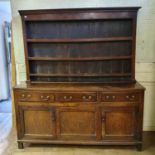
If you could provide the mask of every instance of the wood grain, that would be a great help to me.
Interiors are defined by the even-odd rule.
[[[143,117],[144,89],[135,79],[135,60],[136,20],[138,7],[131,8],[117,8],[79,9],[38,10],[20,11],[22,19],[23,27],[26,67],[27,69],[27,83],[14,87],[15,106],[16,112],[18,147],[23,149],[23,143],[67,144],[94,145],[135,145],[139,151],[142,147],[142,127]]]

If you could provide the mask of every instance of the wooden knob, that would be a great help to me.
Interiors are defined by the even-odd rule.
[[[46,96],[47,99],[51,98],[49,97],[51,96]]]
[[[135,97],[133,94],[132,96],[133,100]]]
[[[106,99],[109,99],[110,97],[111,96],[106,96]]]
[[[92,96],[87,97],[90,99],[88,100],[92,99]]]
[[[116,97],[117,96],[112,96],[112,99],[115,99]]]
[[[29,94],[26,96],[29,98],[32,96]]]
[[[127,94],[126,98],[129,99],[129,96]]]
[[[25,98],[26,97],[25,94],[20,95],[23,97],[21,98]]]
[[[86,96],[81,97],[84,99],[86,99]]]

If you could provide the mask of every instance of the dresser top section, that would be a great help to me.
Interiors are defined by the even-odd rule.
[[[134,84],[26,84],[25,82],[18,85],[13,88],[15,89],[19,89],[36,90],[42,90],[65,91],[96,91],[115,91],[115,90],[119,91],[140,90],[145,90],[145,89],[142,85],[137,82]]]
[[[136,24],[137,12],[140,7],[108,7],[106,8],[80,8],[58,9],[32,10],[20,10],[19,13],[20,13],[23,25],[23,36],[25,52],[26,76],[27,76],[26,81],[30,83],[103,83],[135,83],[135,56],[136,34]],[[85,89],[88,85],[80,87],[76,85],[71,84],[68,89],[71,89],[77,86],[80,89]],[[97,89],[103,89],[99,84],[96,88],[96,84],[93,86],[89,86]],[[58,86],[56,85],[54,89],[60,89],[64,85]]]
[[[138,7],[109,7],[103,8],[105,7],[101,8],[72,8],[56,9],[48,9],[32,10],[19,10],[19,12],[21,15],[34,14],[39,14],[46,13],[44,14],[51,13],[55,13],[56,11],[56,13],[60,12],[58,13],[64,12],[62,13],[67,12],[74,12],[89,11],[136,11],[142,7],[136,6]]]

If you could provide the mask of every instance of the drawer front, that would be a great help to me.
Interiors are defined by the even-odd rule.
[[[53,102],[54,100],[54,94],[50,93],[46,92],[48,93],[44,92],[46,93],[36,92],[26,91],[23,91],[19,92],[16,94],[18,98],[18,100],[24,102],[25,100],[25,102],[29,101],[34,102],[36,101],[41,102]]]
[[[102,93],[101,96],[101,101],[106,102],[135,102],[139,101],[140,98],[139,93],[122,93],[124,92],[117,93],[113,92],[115,93]]]
[[[55,97],[55,101],[60,102],[96,102],[97,100],[97,93],[88,92],[84,93],[80,93],[76,92],[77,93],[72,93],[66,92],[68,93],[64,92],[66,93],[57,93]]]

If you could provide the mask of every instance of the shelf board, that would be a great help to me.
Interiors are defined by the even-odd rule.
[[[89,57],[83,58],[85,57],[79,58],[80,57],[76,58],[60,58],[46,57],[28,57],[28,60],[35,61],[39,60],[40,61],[97,61],[112,60],[120,60],[131,59],[131,56],[107,56],[105,57]]]
[[[82,82],[70,81],[63,82],[57,81],[58,82],[46,81],[35,81],[31,80],[30,83],[33,84],[41,84],[39,83],[48,84],[64,84],[68,83],[73,84],[82,84],[80,83],[85,84],[91,84],[89,83],[94,84],[101,84],[102,83],[103,84],[108,84],[105,82],[85,82],[87,81]],[[123,80],[125,81],[111,81],[109,82],[107,83],[109,84],[118,84],[116,85],[121,84],[127,84],[127,83],[131,84],[135,83],[135,80],[127,81]]]
[[[67,38],[61,39],[27,39],[27,42],[34,43],[71,43],[82,42],[80,43],[87,42],[104,42],[119,41],[128,41],[132,40],[132,37],[107,37],[105,38],[79,38],[65,39]]]
[[[109,76],[114,77],[119,77],[123,76],[121,77],[131,76],[131,73],[113,73],[109,74],[111,73],[107,74],[87,74],[85,73],[81,74],[83,73],[79,74],[44,74],[46,73],[42,74],[44,73],[32,74],[31,72],[30,76],[33,77],[31,76],[36,77],[111,77]]]

